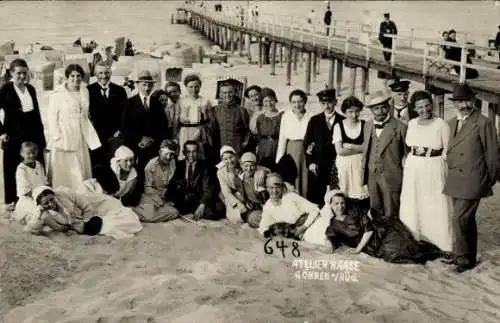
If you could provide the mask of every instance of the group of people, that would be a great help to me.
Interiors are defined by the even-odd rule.
[[[444,58],[457,62],[461,61],[462,52],[462,48],[458,47],[449,46],[443,45],[441,48]],[[456,30],[452,29],[448,31],[443,31],[442,37],[445,42],[457,43],[456,35],[457,36]],[[480,76],[477,70],[472,68],[466,68],[466,79],[474,79]],[[473,64],[471,57],[475,56],[475,49],[468,49],[466,55],[466,64]],[[459,75],[460,71],[460,65],[453,65],[450,69],[450,73],[453,75]]]
[[[141,230],[141,222],[164,222],[182,217],[188,221],[228,219],[236,223],[246,223],[265,235],[282,233],[281,228],[293,226],[295,238],[317,245],[336,248],[342,243],[390,262],[419,263],[445,255],[459,273],[475,266],[477,251],[477,232],[475,215],[480,199],[491,194],[497,171],[497,144],[494,124],[474,108],[474,92],[466,85],[457,85],[452,97],[457,109],[457,117],[447,122],[434,116],[432,97],[427,91],[416,91],[408,101],[409,81],[396,80],[391,84],[392,96],[381,90],[372,94],[367,106],[355,97],[347,97],[340,104],[341,115],[336,109],[338,103],[335,89],[325,89],[317,93],[323,111],[315,115],[307,109],[308,96],[300,89],[291,91],[288,98],[290,108],[280,112],[275,106],[279,99],[273,89],[254,85],[245,89],[243,103],[241,83],[233,79],[218,81],[215,104],[200,94],[201,78],[193,73],[183,79],[184,91],[177,82],[168,82],[164,89],[153,91],[155,81],[148,71],[140,72],[135,82],[137,93],[129,98],[121,86],[111,83],[111,68],[102,61],[95,66],[96,82],[87,86],[82,81],[84,73],[80,65],[69,65],[65,70],[66,81],[51,94],[46,123],[42,123],[35,89],[25,81],[29,68],[23,59],[14,59],[9,69],[12,80],[0,89],[0,106],[5,112],[4,122],[0,124],[0,138],[4,152],[5,201],[13,206],[15,219],[25,222],[28,232],[39,233],[47,227],[57,231],[73,230],[85,234],[105,234],[115,237],[128,237]],[[365,106],[373,112],[373,120],[360,120],[360,112]]]

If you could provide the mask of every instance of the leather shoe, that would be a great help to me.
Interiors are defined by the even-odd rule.
[[[472,264],[467,265],[461,264],[457,264],[453,270],[453,271],[457,273],[462,273],[475,267],[475,265],[470,265]]]
[[[443,258],[445,259],[441,259],[440,261],[445,264],[449,265],[453,265],[457,263],[457,262],[456,258]]]
[[[455,263],[453,263],[457,266],[453,269],[457,273],[461,273],[465,271],[469,270],[475,267],[476,263],[475,260],[473,260],[463,256],[455,258]]]

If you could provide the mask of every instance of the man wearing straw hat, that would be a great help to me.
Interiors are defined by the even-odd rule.
[[[390,108],[389,104],[390,96],[386,95],[383,91],[377,91],[371,95],[367,105],[371,110],[374,116],[374,120],[366,121],[364,131],[363,168],[363,184],[367,184],[370,197],[370,207],[372,210],[372,217],[381,216],[385,219],[399,219],[400,197],[402,183],[404,159],[407,153],[405,142],[407,127],[404,123],[394,118],[390,113]]]
[[[498,146],[494,122],[482,115],[475,107],[475,94],[467,84],[456,84],[451,99],[454,103],[458,115],[448,121],[451,131],[447,151],[447,164],[448,168],[443,193],[452,198],[456,239],[455,240],[455,248],[456,258],[448,262],[456,265],[455,271],[459,273],[475,267],[477,254],[477,226],[475,216],[481,199],[492,195],[492,188],[496,181],[498,166]]]
[[[154,112],[151,108],[151,104],[150,99],[155,81],[149,71],[143,71],[138,73],[136,82],[138,89],[138,93],[129,99],[123,114],[121,128],[125,141],[125,145],[132,149],[138,158],[137,165],[137,169],[140,173],[149,161],[156,156],[158,149],[158,143],[154,142],[155,132],[155,116]]]

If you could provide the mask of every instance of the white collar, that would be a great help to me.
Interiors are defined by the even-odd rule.
[[[391,114],[388,114],[385,120],[381,122],[379,122],[374,120],[374,124],[378,124],[381,125],[387,123],[391,116],[389,115]]]
[[[106,85],[101,84],[103,83],[98,82],[98,83],[102,90],[103,89],[109,90],[110,86],[111,81],[110,83],[109,81]]]
[[[334,111],[330,114],[327,113],[325,109],[324,114],[326,117],[327,118],[329,119],[335,116],[336,112],[335,114],[335,110],[332,110]]]

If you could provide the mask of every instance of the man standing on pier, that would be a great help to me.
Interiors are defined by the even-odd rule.
[[[395,23],[391,20],[390,19],[390,14],[388,13],[384,13],[384,20],[380,24],[379,36],[379,40],[382,44],[384,48],[389,49],[393,48],[392,47],[393,39],[390,37],[385,36],[385,34],[393,35],[397,35],[397,28]],[[391,55],[392,56],[391,52],[385,52],[385,50],[383,54],[385,59],[388,63],[391,59]]]
[[[481,199],[492,195],[492,188],[496,181],[498,165],[498,146],[494,122],[482,115],[475,106],[475,94],[467,84],[456,84],[451,99],[454,103],[458,115],[448,121],[451,130],[447,153],[447,175],[443,192],[452,198],[454,214],[453,220],[455,229],[455,248],[456,258],[448,262],[455,265],[455,271],[459,273],[471,269],[476,266],[477,248],[477,234],[476,213]]]
[[[330,34],[330,26],[332,22],[332,15],[333,15],[331,10],[330,3],[328,2],[324,17],[324,21],[323,19],[326,29],[326,36],[329,36]]]

